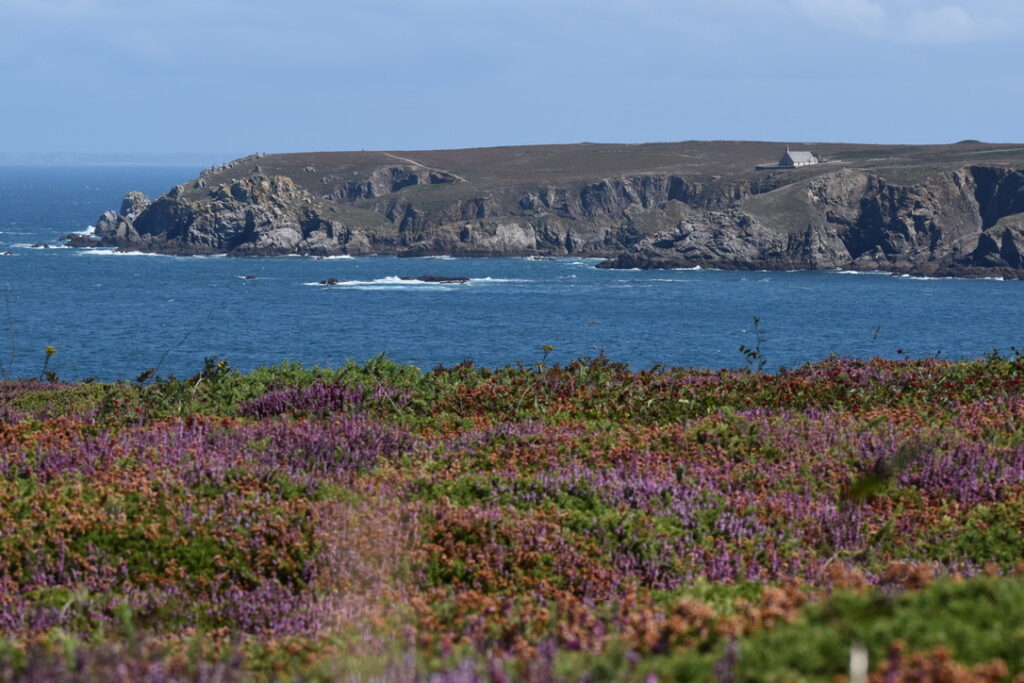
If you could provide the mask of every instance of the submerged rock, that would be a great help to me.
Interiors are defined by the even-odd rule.
[[[400,277],[401,280],[410,281],[418,281],[430,283],[459,284],[464,284],[469,282],[471,278],[458,276],[454,277],[448,276],[441,276],[429,274],[413,277],[405,276]]]

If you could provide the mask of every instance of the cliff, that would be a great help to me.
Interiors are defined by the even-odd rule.
[[[694,267],[793,269],[838,268],[899,270],[935,274],[1019,276],[1024,270],[1024,147],[967,142],[937,147],[806,145],[827,162],[797,169],[754,170],[755,164],[771,160],[785,143],[693,142],[644,145],[574,145],[407,152],[353,152],[251,156],[211,169],[151,202],[139,193],[129,193],[118,212],[108,211],[97,222],[94,242],[76,241],[77,246],[97,245],[176,254],[226,253],[236,255],[312,254],[365,254],[498,256],[563,255],[608,257],[604,267]]]

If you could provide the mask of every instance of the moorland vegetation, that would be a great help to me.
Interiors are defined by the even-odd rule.
[[[470,363],[425,371],[381,358],[331,369],[284,364],[244,374],[213,360],[192,378],[112,383],[0,381],[0,678],[7,680],[619,680],[832,681],[846,674],[851,646],[866,647],[873,681],[1011,681],[1024,673],[1024,358],[993,355],[973,361],[831,359],[776,373],[655,368],[638,371],[600,357],[554,366],[479,368]]]

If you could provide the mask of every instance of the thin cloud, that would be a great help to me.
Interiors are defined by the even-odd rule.
[[[881,34],[885,30],[888,18],[885,9],[877,3],[869,0],[792,0],[792,6],[799,13],[820,24],[864,34],[873,35]]]
[[[978,17],[959,6],[944,6],[939,8],[914,10],[909,16],[906,35],[912,41],[922,43],[965,43],[983,39],[989,39],[1003,32],[1007,27],[1004,21],[987,17]]]
[[[49,17],[78,16],[95,12],[99,7],[97,0],[0,0],[0,11],[22,16],[45,16]]]

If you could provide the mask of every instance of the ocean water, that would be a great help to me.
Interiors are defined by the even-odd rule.
[[[0,368],[8,376],[38,376],[47,345],[58,349],[49,366],[64,379],[129,379],[157,365],[161,374],[189,375],[200,369],[205,357],[216,356],[243,370],[290,359],[306,364],[334,365],[379,354],[424,368],[470,360],[489,366],[542,361],[545,345],[553,346],[548,364],[601,353],[641,369],[656,364],[716,368],[745,366],[740,345],[755,346],[754,317],[760,318],[761,350],[768,368],[791,367],[830,356],[967,358],[1024,345],[1024,283],[1015,281],[924,279],[838,272],[612,271],[595,269],[596,259],[481,259],[365,257],[320,259],[301,257],[250,258],[157,256],[62,248],[31,248],[36,243],[58,244],[60,235],[89,227],[104,209],[117,208],[124,193],[137,188],[153,197],[195,176],[200,169],[188,167],[0,167],[0,253],[0,308]],[[398,279],[426,274],[470,277],[469,284],[428,284]],[[314,283],[335,277],[343,284],[328,288]]]

